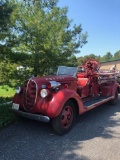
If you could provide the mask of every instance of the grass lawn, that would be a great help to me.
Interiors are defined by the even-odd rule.
[[[5,85],[4,86],[0,86],[0,97],[10,97],[14,96],[16,90],[13,88],[8,87],[10,86]]]

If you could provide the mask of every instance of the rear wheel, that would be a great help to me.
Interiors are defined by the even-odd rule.
[[[57,117],[52,120],[53,129],[59,134],[63,135],[64,134],[65,134],[70,131],[75,121],[76,117],[76,110],[73,102],[69,100],[69,101],[66,102],[61,112]]]
[[[115,95],[114,99],[110,100],[110,104],[112,105],[116,105],[118,101],[118,91],[117,89]]]

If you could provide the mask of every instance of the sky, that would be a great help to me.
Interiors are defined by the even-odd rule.
[[[73,23],[78,25],[80,24],[82,25],[83,33],[87,32],[88,34],[88,43],[84,45],[82,49],[80,49],[80,53],[76,54],[76,57],[85,56],[85,55],[94,54],[98,56],[99,55],[104,56],[107,52],[111,52],[114,56],[114,53],[120,50],[120,0],[59,0],[58,6],[63,7],[67,6],[68,8],[68,18],[73,20]]]

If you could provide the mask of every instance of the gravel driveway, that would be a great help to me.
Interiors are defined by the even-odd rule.
[[[0,160],[119,160],[120,158],[120,101],[116,106],[112,106],[108,104],[102,105],[78,117],[77,121],[71,132],[67,133],[66,135],[62,136],[55,134],[51,126],[51,124],[47,123],[38,122],[30,120],[25,120],[20,123],[11,125],[4,129],[0,130]]]

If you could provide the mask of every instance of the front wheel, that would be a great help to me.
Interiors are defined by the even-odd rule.
[[[118,91],[117,89],[115,95],[114,99],[110,100],[110,104],[112,105],[116,105],[118,101]]]
[[[57,133],[62,135],[65,134],[70,131],[75,121],[76,117],[76,110],[73,102],[69,100],[70,101],[67,101],[63,107],[63,108],[61,112],[56,118],[52,119],[52,122],[53,128]]]

